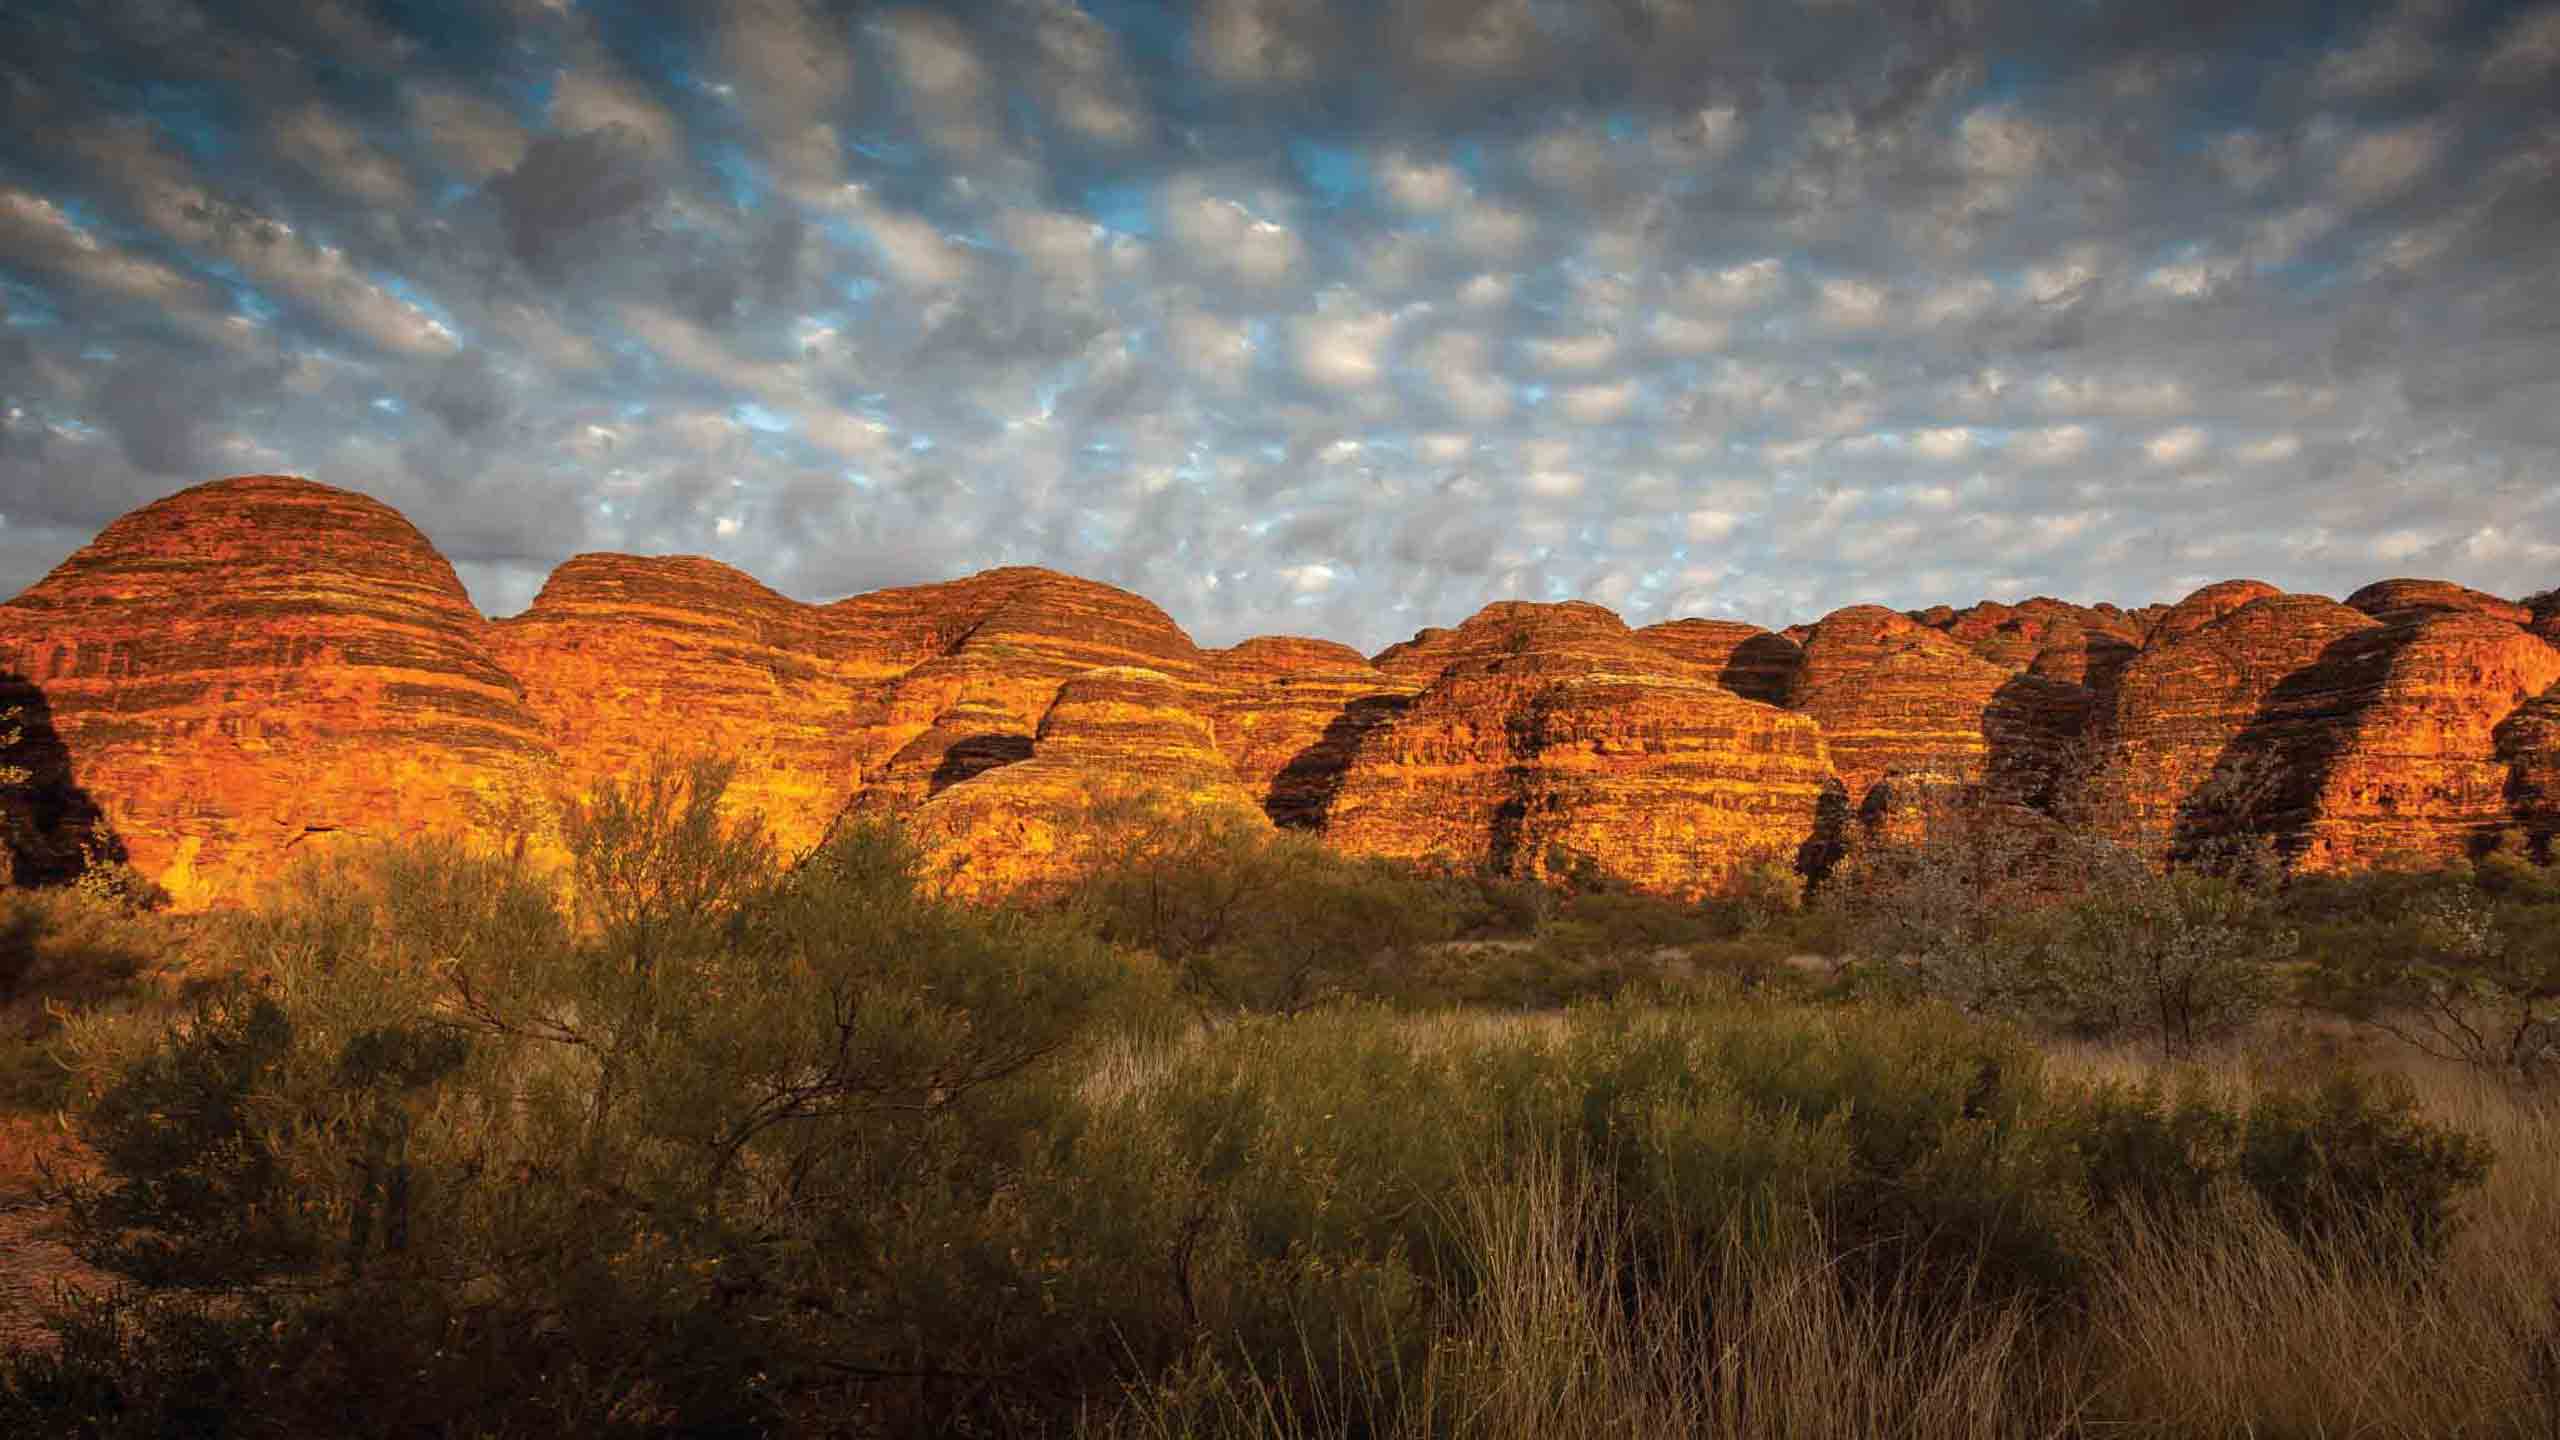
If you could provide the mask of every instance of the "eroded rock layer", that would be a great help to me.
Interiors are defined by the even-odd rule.
[[[0,614],[0,766],[30,774],[0,796],[1,879],[62,879],[91,857],[125,855],[192,905],[244,897],[296,857],[351,837],[447,830],[498,840],[538,822],[549,802],[673,753],[708,752],[738,762],[735,795],[797,849],[848,812],[908,816],[963,889],[1009,890],[1072,870],[1084,824],[1149,799],[1307,829],[1351,850],[1535,872],[1560,855],[1662,890],[1691,890],[1750,858],[1821,851],[1859,801],[1897,825],[1946,784],[2021,815],[2082,815],[2162,856],[2268,842],[2299,863],[2328,866],[2476,851],[2519,825],[2547,846],[2560,815],[2560,597],[2512,602],[2437,580],[2383,580],[2338,603],[2243,579],[2135,611],[2038,599],[1897,613],[1866,605],[1774,633],[1734,621],[1674,620],[1635,631],[1598,605],[1504,602],[1367,658],[1327,641],[1275,636],[1204,652],[1157,606],[1116,587],[1024,567],[806,605],[712,560],[589,555],[565,563],[523,616],[485,622],[424,536],[379,502],[293,477],[248,476],[187,490],[123,518]]]
[[[1383,668],[1436,664],[1435,679],[1404,711],[1358,740],[1324,830],[1329,841],[1356,853],[1441,860],[1511,873],[1542,873],[1558,858],[1590,862],[1652,888],[1688,891],[1762,856],[1791,860],[1817,834],[1835,782],[1819,730],[1808,718],[1739,698],[1718,682],[1722,670],[1693,665],[1636,638],[1610,613],[1593,606],[1510,603],[1490,607],[1454,631],[1429,632],[1389,655]]]
[[[1096,863],[1113,832],[1167,812],[1213,810],[1249,824],[1268,825],[1258,804],[1217,749],[1209,725],[1193,708],[1193,693],[1165,673],[1129,665],[1084,671],[1061,686],[1031,742],[1028,758],[993,766],[935,792],[911,812],[910,822],[925,852],[928,872],[959,893],[980,896],[1024,893],[1054,886]]]
[[[250,891],[300,855],[348,836],[378,836],[435,828],[485,828],[532,796],[553,763],[547,736],[450,566],[395,510],[357,494],[288,477],[250,476],[189,489],[124,516],[30,590],[0,608],[0,667],[13,703],[41,713],[42,744],[59,748],[56,783],[74,787],[94,845],[123,848],[133,863],[190,905]]]
[[[2091,811],[2106,832],[2149,851],[2191,853],[2255,836],[2299,832],[2308,818],[2310,769],[2358,707],[2353,679],[2322,661],[2341,643],[2381,623],[2324,597],[2275,593],[2225,605],[2243,592],[2270,588],[2243,581],[2244,589],[2217,585],[2175,606],[2116,682],[2110,712],[2096,729],[2097,771],[2091,780]]]
[[[1881,606],[1856,606],[1830,614],[1810,630],[1803,644],[1804,659],[1788,695],[1788,706],[1818,721],[1853,810],[1877,782],[1892,774],[1942,774],[1970,781],[1984,773],[1991,746],[1985,730],[1986,716],[2012,676],[1941,633]]]

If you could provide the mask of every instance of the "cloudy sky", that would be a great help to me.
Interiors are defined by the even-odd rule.
[[[1139,589],[1212,644],[1282,630],[1379,645],[1501,597],[1599,599],[1638,621],[1707,613],[1785,624],[1843,605],[2059,595],[2139,604],[2235,574],[2336,594],[2388,574],[2445,576],[2509,595],[2560,583],[2560,4],[2235,5],[2209,0],[1827,0],[1020,0],[906,5],[710,0],[20,0],[0,14],[0,595],[28,585],[116,513],[185,484],[239,471],[294,471],[382,496],[423,525],[493,615],[522,609],[551,565],[580,550],[710,553],[809,600],[1013,563],[1042,563]]]

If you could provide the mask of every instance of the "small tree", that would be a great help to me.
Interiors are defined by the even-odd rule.
[[[2431,1056],[2528,1081],[2560,1073],[2560,917],[2551,905],[2503,907],[2477,887],[2451,878],[2412,899],[2399,923],[2382,941],[2324,957],[2321,979],[2329,999],[2352,1018]]]
[[[2261,1013],[2274,993],[2273,964],[2294,953],[2294,933],[2273,923],[2263,894],[2233,879],[2184,871],[2156,871],[2110,848],[2090,864],[2088,893],[2068,907],[2044,953],[2049,992],[2064,1018],[2091,1031],[2143,1034],[2167,1057],[2186,1053],[2205,1040],[2241,1027]]]

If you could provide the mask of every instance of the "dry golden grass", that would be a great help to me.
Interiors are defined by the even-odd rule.
[[[2407,1078],[2425,1115],[2490,1140],[2499,1159],[2442,1258],[2311,1252],[2245,1206],[2203,1233],[2135,1226],[2076,1303],[2034,1311],[2020,1301],[1927,1302],[1900,1288],[1851,1300],[1820,1245],[1784,1256],[1733,1244],[1626,1293],[1617,1236],[1599,1199],[1551,1164],[1472,1186],[1454,1199],[1486,1284],[1455,1330],[1432,1347],[1418,1373],[1366,1372],[1350,1396],[1317,1397],[1252,1376],[1190,1377],[1115,1417],[1107,1434],[1283,1437],[1360,1433],[1495,1440],[1581,1440],[1599,1436],[1912,1437],[1916,1440],[2025,1440],[2029,1437],[2303,1437],[2307,1440],[2560,1437],[2560,1098],[2390,1048],[2358,1057]],[[2304,1033],[2268,1026],[2201,1060],[2170,1068],[2137,1051],[2056,1043],[2056,1070],[2096,1078],[2200,1083],[2243,1096],[2302,1058]],[[1456,1013],[1414,1019],[1436,1044],[1562,1033],[1558,1018]],[[2323,1053],[2342,1038],[2332,1032],[2307,1041]]]

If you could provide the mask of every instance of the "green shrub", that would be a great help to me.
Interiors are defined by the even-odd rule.
[[[2312,959],[2311,994],[2329,1007],[2427,1054],[2526,1082],[2560,1074],[2560,903],[2551,899],[2551,872],[2494,854],[2476,867],[2460,866],[2430,871],[2387,871],[2299,883],[2287,903],[2312,917],[2304,932]]]
[[[919,892],[913,853],[890,831],[852,827],[788,875],[772,871],[755,828],[718,819],[722,773],[706,768],[605,789],[568,828],[583,886],[576,906],[519,861],[425,843],[303,873],[280,902],[227,933],[241,972],[169,1028],[82,1019],[67,1034],[84,1095],[78,1120],[104,1171],[73,1213],[83,1253],[153,1291],[192,1287],[271,1296],[283,1310],[241,1407],[284,1429],[333,1424],[324,1406],[364,1392],[371,1412],[440,1433],[753,1433],[780,1423],[779,1396],[1023,1355],[1041,1328],[1037,1289],[986,1284],[1011,1266],[988,1215],[1011,1191],[1034,1138],[1055,1126],[1106,1016],[1147,990],[1147,974],[1061,918],[966,908]],[[906,1398],[929,1409],[985,1402],[982,1388]],[[120,1374],[148,1398],[164,1376]]]
[[[2265,1097],[2249,1112],[2239,1160],[2239,1171],[2281,1225],[2311,1241],[2379,1240],[2431,1256],[2441,1251],[2456,1225],[2458,1197],[2485,1180],[2492,1158],[2484,1143],[2421,1120],[2406,1086],[2339,1071],[2308,1092]]]
[[[1419,947],[1452,939],[1465,924],[1463,899],[1447,878],[1391,862],[1343,857],[1303,834],[1271,832],[1242,818],[1214,812],[1167,812],[1115,841],[1116,860],[1085,879],[1067,902],[1068,911],[1105,940],[1159,956],[1177,977],[1182,990],[1207,1016],[1300,1012],[1330,997],[1393,982],[1394,971]]]

